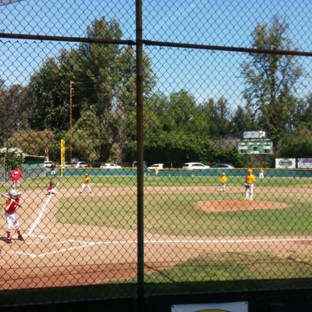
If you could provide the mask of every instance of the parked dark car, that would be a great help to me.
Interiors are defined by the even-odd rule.
[[[92,168],[99,168],[106,162],[96,162],[89,164],[89,167]]]

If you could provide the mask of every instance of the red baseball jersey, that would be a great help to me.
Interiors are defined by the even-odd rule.
[[[8,199],[6,202],[6,206],[7,208],[10,204],[12,200],[13,201],[9,209],[8,208],[8,211],[6,207],[6,212],[10,214],[16,213],[15,212],[17,207],[18,207],[17,203],[18,204],[22,203],[20,202],[20,198],[18,198],[14,201],[13,199]]]
[[[14,169],[13,169],[11,173],[12,177],[12,181],[19,181],[22,176],[22,173],[20,169],[16,168]]]

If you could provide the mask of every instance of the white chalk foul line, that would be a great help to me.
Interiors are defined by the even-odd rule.
[[[84,248],[88,246],[92,246],[96,243],[91,243],[81,246],[79,246],[67,248],[62,249],[39,254],[29,253],[23,252],[13,251],[10,253],[24,255],[31,258],[41,258],[46,256],[55,254],[60,253],[62,253],[73,250]]]
[[[50,201],[52,196],[54,195],[52,194],[50,194],[47,200],[42,208],[40,212],[30,229],[28,233],[28,236],[30,236],[39,223],[42,216],[47,206]],[[59,182],[58,182],[56,186],[57,189],[57,186]]]
[[[181,243],[185,244],[190,243],[203,243],[207,244],[212,243],[240,243],[263,242],[281,242],[312,241],[312,238],[272,238],[270,239],[224,239],[216,240],[218,239],[210,240],[203,240],[199,239],[199,240],[194,239],[186,240],[151,240],[145,241],[145,244],[177,244]],[[19,254],[24,255],[31,258],[43,257],[54,254],[67,252],[69,251],[83,248],[96,245],[116,245],[137,244],[137,240],[133,240],[129,241],[115,241],[93,242],[83,242],[83,245],[67,248],[62,249],[38,254],[21,252],[15,251],[11,251],[11,253]],[[57,242],[53,243],[55,244],[69,242],[76,242],[81,244],[83,241],[77,241],[72,239],[67,241]],[[44,238],[49,238],[47,237],[41,237]]]
[[[39,214],[32,225],[28,233],[28,235],[31,235],[39,223],[42,216],[47,206],[50,201],[52,194],[50,194],[47,200],[41,210]]]
[[[22,252],[12,251],[13,255],[14,254],[24,255],[27,256],[31,258],[35,258],[38,256],[35,254]]]

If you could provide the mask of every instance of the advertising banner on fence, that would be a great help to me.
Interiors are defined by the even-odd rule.
[[[298,158],[298,168],[307,168],[311,169],[312,167],[312,158]]]
[[[228,303],[197,304],[188,304],[176,305],[172,305],[171,311],[174,312],[248,312],[248,302],[230,302]]]
[[[296,159],[294,158],[276,158],[275,161],[275,167],[278,168],[296,168]]]

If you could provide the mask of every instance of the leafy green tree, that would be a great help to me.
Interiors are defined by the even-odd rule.
[[[5,92],[6,89],[5,84],[5,79],[4,79],[0,77],[0,94],[4,92]]]
[[[91,162],[96,160],[100,158],[100,147],[105,141],[105,134],[100,133],[100,123],[99,118],[91,111],[89,110],[84,112],[79,120],[75,124],[73,128],[73,135],[72,139],[73,149],[73,157]],[[70,142],[70,138],[68,132],[65,137],[65,142]],[[70,145],[66,143],[67,147]]]
[[[224,97],[222,97],[215,102],[213,99],[210,99],[203,104],[203,110],[209,114],[209,133],[211,138],[219,138],[227,136],[229,133],[229,128],[231,116],[227,101]]]
[[[205,161],[209,148],[209,116],[202,106],[196,105],[195,99],[185,90],[180,91],[173,93],[168,97],[160,93],[155,94],[148,100],[144,109],[144,113],[146,119],[144,123],[145,127],[145,158],[148,162],[171,161],[183,163],[188,160],[199,161]]]
[[[154,95],[149,101],[148,108],[158,116],[161,125],[161,129],[166,132],[177,131],[181,133],[196,133],[200,135],[208,135],[209,129],[208,124],[209,120],[202,107],[197,105],[194,97],[184,90],[173,93],[167,98],[162,94]]]
[[[239,155],[237,149],[237,145],[233,146],[229,145],[224,147],[220,142],[213,142],[211,145],[208,156],[207,162],[208,164],[221,163],[227,163],[231,164],[235,167],[244,167],[246,166],[244,156],[246,155]]]
[[[252,117],[252,113],[250,107],[251,106],[247,104],[244,108],[239,105],[235,111],[234,110],[233,116],[230,122],[229,132],[233,137],[240,138],[242,137],[244,131],[246,131],[258,129],[258,127],[256,123]]]
[[[145,144],[144,152],[144,156],[146,160],[150,163],[164,161],[171,161],[178,162],[182,163],[186,161],[206,161],[210,149],[210,145],[209,141],[199,136],[195,133],[190,133],[175,131],[168,133],[163,131],[159,136],[155,136]]]
[[[27,120],[29,115],[31,115],[29,108],[26,103],[25,99],[27,96],[27,90],[20,85],[13,85],[9,88],[5,90],[4,86],[0,92],[0,121],[1,125],[0,130],[0,139],[1,145],[4,145],[15,132],[23,130],[28,128],[28,124]]]
[[[30,82],[27,88],[29,95],[27,100],[28,104],[32,109],[32,115],[29,121],[32,129],[39,130],[49,129],[51,130],[68,128],[69,120],[69,80],[66,79],[60,69],[60,64],[56,58],[48,58],[39,71],[33,74],[30,79]]]
[[[297,128],[301,123],[307,123],[311,122],[312,118],[312,94],[309,94],[306,98],[297,100],[297,103],[293,117],[292,122],[292,126],[293,128]]]
[[[288,129],[289,121],[291,120],[295,105],[294,95],[295,85],[302,73],[302,69],[295,56],[289,55],[262,53],[250,53],[251,61],[247,61],[242,64],[242,72],[246,87],[244,93],[245,99],[251,103],[254,115],[258,119],[260,127],[270,133],[272,138],[275,142],[279,140]],[[291,41],[287,36],[287,32],[289,25],[274,15],[271,24],[258,24],[252,34],[252,47],[261,50],[287,50],[292,51],[296,50]]]
[[[32,76],[29,87],[30,92],[29,105],[33,107],[34,117],[31,121],[32,129],[51,129],[59,131],[69,128],[69,101],[72,100],[72,122],[74,126],[87,111],[92,111],[98,122],[99,131],[93,133],[93,137],[98,144],[92,144],[92,158],[99,156],[108,159],[122,162],[128,138],[125,126],[132,117],[133,111],[136,105],[136,63],[135,50],[130,46],[124,47],[117,44],[87,43],[81,43],[78,47],[68,51],[63,49],[58,57],[48,59],[39,71]],[[116,19],[108,22],[103,17],[93,21],[87,29],[87,38],[120,40],[122,36],[122,32]],[[143,85],[144,96],[148,95],[155,85],[155,77],[151,67],[151,63],[147,55],[143,55],[144,80]],[[73,153],[81,155],[81,150],[78,146],[81,140],[75,140],[73,147]],[[88,131],[84,129],[81,133],[76,125],[75,136],[79,133],[81,138],[88,137]],[[69,96],[69,84],[72,80],[73,91],[71,100]],[[85,155],[84,159],[89,159],[91,155]],[[94,137],[96,133],[100,135],[96,138]],[[93,147],[97,148],[96,152]]]
[[[300,126],[283,138],[280,142],[278,148],[278,157],[285,157],[290,158],[288,157],[299,158],[306,158],[311,157],[312,153],[312,126],[310,122],[308,123],[301,123]]]
[[[79,99],[84,108],[92,109],[101,119],[105,119],[106,114],[115,111],[121,111],[125,114],[136,105],[136,63],[135,50],[131,47],[122,47],[116,44],[97,44],[81,43],[77,49],[73,49],[69,54],[68,70],[73,74],[73,79],[75,86],[75,97]],[[87,38],[101,38],[119,40],[122,36],[122,32],[116,19],[108,22],[103,17],[95,21],[87,29]],[[146,96],[156,84],[154,74],[151,68],[151,63],[148,57],[143,55],[144,70],[143,91]]]
[[[51,147],[54,143],[53,144],[54,139],[54,135],[52,131],[48,130],[38,131],[27,129],[27,130],[14,133],[8,141],[9,146],[15,146],[23,150],[25,154],[32,155],[44,156],[49,158],[49,151]]]
[[[6,170],[9,171],[14,168],[18,165],[21,166],[25,158],[24,154],[22,150],[16,147],[12,147],[8,148],[9,147],[5,147],[0,149],[0,162],[5,165]]]
[[[63,48],[56,58],[48,58],[42,67],[30,78],[28,103],[33,111],[33,116],[30,121],[32,128],[37,130],[50,129],[56,133],[69,128],[70,121],[69,110],[70,99],[72,102],[72,120],[75,130],[73,153],[79,155],[85,159],[89,159],[99,157],[122,162],[128,140],[126,126],[133,117],[133,112],[136,105],[136,61],[135,50],[130,46],[125,47],[117,44],[87,43],[81,43],[78,47],[68,51]],[[102,17],[93,21],[91,25],[87,27],[87,38],[99,38],[118,40],[122,38],[122,32],[116,19],[108,22]],[[92,144],[91,154],[81,151],[87,151],[81,139],[90,137],[87,129],[78,129],[76,123],[81,120],[84,114],[90,110],[96,118],[99,131],[93,131],[92,136],[96,144]],[[154,87],[156,82],[154,74],[151,67],[151,63],[147,55],[143,55],[144,81],[143,79],[144,96],[148,95]],[[73,89],[71,100],[69,94],[69,84],[71,80]],[[80,143],[84,148],[79,148]]]

